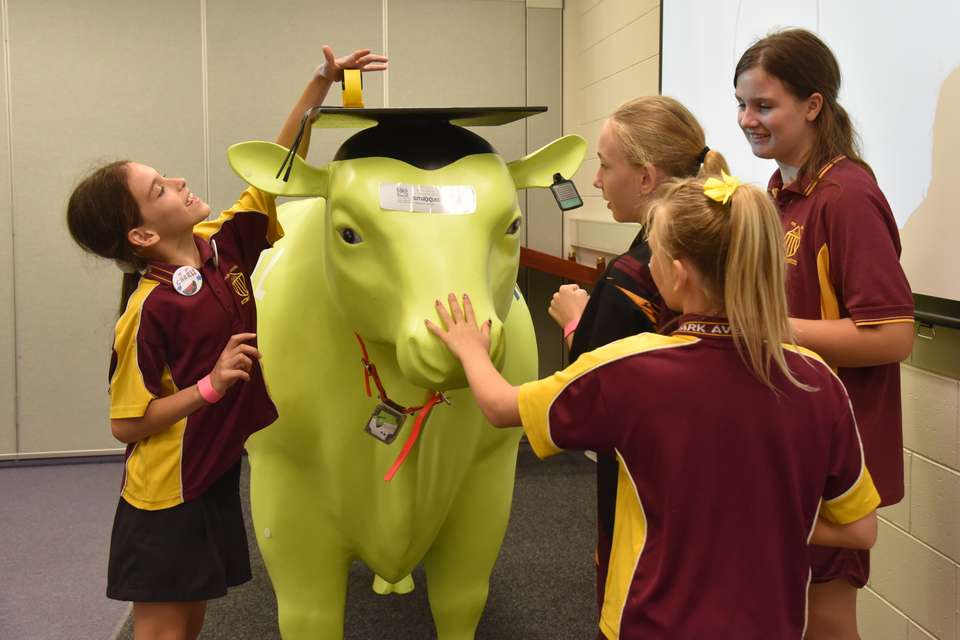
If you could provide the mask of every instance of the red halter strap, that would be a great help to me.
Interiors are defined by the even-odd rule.
[[[370,382],[372,378],[378,390],[378,396],[381,402],[390,406],[407,415],[418,412],[413,427],[398,456],[385,475],[383,481],[390,482],[411,451],[419,436],[426,420],[433,407],[441,401],[448,403],[449,401],[442,392],[429,392],[429,396],[423,405],[412,407],[404,407],[390,400],[383,386],[375,365],[370,360],[362,338],[359,334],[355,333],[362,352],[361,362],[364,369],[364,385],[368,397],[372,397]]]

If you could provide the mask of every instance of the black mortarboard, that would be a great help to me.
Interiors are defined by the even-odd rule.
[[[320,128],[360,128],[364,129],[346,140],[335,155],[334,160],[344,160],[368,157],[386,157],[396,159],[426,170],[438,169],[469,155],[497,152],[485,139],[463,127],[502,125],[544,112],[547,107],[536,106],[532,107],[408,108],[367,109],[315,107],[304,116],[318,116],[313,126]],[[300,134],[291,149],[290,160],[299,143]],[[277,177],[284,173],[285,163]]]

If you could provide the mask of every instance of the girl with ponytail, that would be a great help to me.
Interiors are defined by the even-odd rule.
[[[794,345],[784,292],[783,248],[777,210],[765,193],[723,173],[720,178],[687,178],[665,182],[651,202],[648,226],[652,276],[668,308],[682,314],[670,336],[643,332],[585,353],[565,371],[515,388],[496,371],[489,358],[489,323],[478,326],[468,297],[436,302],[439,325],[427,319],[426,324],[461,361],[477,403],[494,427],[522,426],[536,454],[544,458],[565,449],[611,451],[620,463],[615,525],[599,625],[605,638],[803,638],[809,570],[808,542],[869,549],[875,539],[877,494],[865,465],[858,432],[845,389],[827,365],[813,354]]]
[[[628,101],[619,106],[605,123],[598,139],[597,154],[600,163],[594,181],[616,221],[645,224],[655,191],[663,182],[672,178],[719,174],[729,169],[721,153],[706,147],[704,130],[691,112],[677,100],[664,96],[643,96]],[[612,259],[590,294],[575,284],[562,285],[552,298],[549,313],[563,330],[571,363],[584,353],[625,337],[644,332],[655,332],[675,316],[663,303],[649,272],[650,251],[645,239],[646,230],[643,225],[626,253]],[[612,451],[597,451],[597,551],[598,605],[603,606],[605,580],[615,524],[615,511],[619,473],[617,460]]]
[[[777,32],[756,42],[740,57],[733,79],[738,106],[738,122],[756,156],[775,160],[778,166],[767,186],[779,209],[785,250],[788,310],[798,343],[819,353],[835,369],[848,390],[863,440],[866,459],[885,507],[899,502],[904,495],[899,363],[910,354],[913,342],[913,301],[910,287],[899,263],[900,241],[894,216],[870,168],[861,155],[859,141],[850,117],[838,100],[841,83],[840,65],[827,45],[808,30],[794,29]],[[858,639],[856,615],[857,589],[865,585],[869,575],[869,552],[812,546],[809,638]]]

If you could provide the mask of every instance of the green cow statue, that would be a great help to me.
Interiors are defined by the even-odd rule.
[[[410,590],[412,569],[422,563],[427,577],[429,600],[439,640],[472,639],[487,598],[489,579],[508,523],[520,430],[491,429],[471,398],[461,366],[423,324],[436,316],[434,301],[452,291],[469,294],[479,319],[492,319],[491,354],[504,375],[516,385],[537,377],[536,343],[529,311],[515,284],[519,263],[521,213],[516,190],[552,186],[556,174],[570,178],[582,162],[586,143],[577,136],[566,136],[515,162],[505,163],[483,138],[436,113],[392,118],[382,109],[377,125],[360,131],[346,141],[332,162],[319,169],[295,157],[286,176],[277,169],[291,160],[287,149],[265,142],[242,143],[229,149],[230,166],[248,183],[273,194],[312,197],[280,206],[285,237],[262,255],[252,282],[259,313],[258,339],[268,386],[281,415],[276,423],[249,439],[252,514],[258,542],[277,596],[281,634],[286,640],[342,639],[348,570],[353,560],[360,560],[379,576],[374,587],[381,592]],[[410,452],[398,469],[398,457],[405,446]]]

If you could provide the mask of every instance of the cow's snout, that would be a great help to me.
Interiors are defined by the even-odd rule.
[[[467,381],[461,364],[440,339],[428,330],[422,320],[411,326],[413,330],[403,336],[399,336],[396,343],[398,364],[405,377],[414,384],[430,390],[441,391],[466,387]],[[502,367],[505,355],[503,325],[497,315],[491,315],[490,344],[491,359],[498,370]],[[478,308],[478,318],[488,316],[481,316]]]

